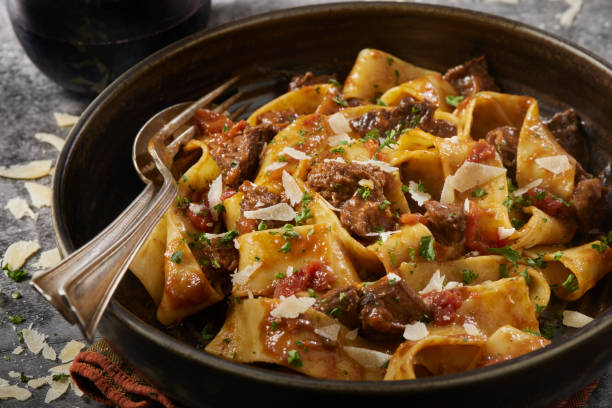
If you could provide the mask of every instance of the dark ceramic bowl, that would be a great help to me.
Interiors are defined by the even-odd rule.
[[[191,36],[166,48],[138,64],[105,89],[87,109],[71,133],[57,164],[54,186],[54,220],[60,246],[67,254],[86,242],[111,221],[143,188],[129,160],[133,138],[147,119],[164,107],[196,97],[232,73],[246,72],[248,84],[269,85],[267,93],[250,95],[256,106],[284,90],[287,75],[308,70],[346,74],[359,50],[365,47],[379,48],[424,67],[442,71],[475,56],[486,55],[497,82],[508,92],[529,94],[540,100],[545,114],[571,105],[579,112],[589,136],[592,172],[604,168],[612,152],[612,66],[573,44],[515,22],[474,12],[435,6],[392,3],[347,3],[281,11],[246,19]],[[153,304],[138,281],[128,273],[103,318],[100,331],[120,353],[160,389],[189,406],[207,406],[288,402],[294,405],[345,403],[379,403],[393,399],[411,405],[438,406],[447,402],[494,406],[550,406],[596,378],[612,360],[612,318],[611,275],[598,284],[580,303],[571,306],[598,318],[581,330],[560,329],[551,346],[512,361],[455,375],[398,382],[346,382],[311,379],[262,366],[236,364],[205,353],[190,345],[201,321],[223,313],[223,304],[185,322],[178,330],[163,330],[155,322]]]

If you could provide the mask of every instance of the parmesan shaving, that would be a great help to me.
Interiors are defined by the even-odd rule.
[[[341,326],[338,324],[332,324],[330,325],[314,329],[314,332],[319,335],[325,338],[333,341],[337,341],[338,336]]]
[[[402,278],[396,274],[391,272],[390,272],[386,275],[389,282],[392,283],[398,282],[402,280]]]
[[[8,372],[9,377],[14,378],[18,378],[20,377],[20,373],[13,371],[9,371],[9,374]]]
[[[30,352],[34,354],[38,354],[44,348],[46,336],[33,329],[29,328],[29,329],[22,329],[23,338]]]
[[[463,208],[464,212],[469,213],[470,211],[470,202],[468,198],[466,198],[464,202],[464,206]]]
[[[243,285],[247,283],[250,277],[263,263],[258,261],[246,266],[241,270],[237,272],[232,275],[232,283],[239,285]]]
[[[72,365],[72,362],[71,362],[50,368],[48,371],[54,374],[65,374],[69,375],[70,366]]]
[[[550,172],[556,175],[563,173],[572,168],[566,155],[555,155],[557,156],[542,157],[535,159],[536,164],[541,167]]]
[[[280,155],[287,155],[297,160],[307,160],[311,158],[311,157],[301,151],[291,147],[285,147],[280,153]]]
[[[595,319],[591,317],[576,311],[565,310],[563,313],[563,325],[570,327],[577,328],[581,328],[589,323]]]
[[[32,205],[38,208],[45,206],[51,207],[52,192],[50,187],[38,183],[32,182],[25,182],[25,187],[29,193]]]
[[[425,192],[423,192],[419,191],[419,185],[417,182],[413,181],[409,181],[409,191],[411,196],[414,201],[416,201],[419,206],[423,205],[425,201],[429,201],[431,199],[431,195]]]
[[[22,266],[28,258],[40,249],[40,246],[37,240],[32,241],[19,241],[12,244],[8,247],[4,255],[2,265],[8,265],[9,269],[13,270],[18,269]]]
[[[228,233],[220,233],[216,234],[210,233],[205,233],[205,237],[210,240],[217,238],[225,237],[224,236]]]
[[[295,318],[305,311],[315,303],[316,299],[312,297],[303,297],[297,298],[294,294],[289,297],[284,299],[277,305],[275,309],[270,312],[271,316],[279,318]]]
[[[513,196],[517,197],[521,196],[530,190],[530,189],[538,186],[542,183],[542,179],[539,178],[534,180],[526,185],[520,188],[515,190],[512,194]]]
[[[395,231],[386,231],[378,233],[379,232],[366,233],[365,236],[374,236],[374,237],[378,236],[383,243],[393,234],[401,232],[401,230],[397,230]]]
[[[293,177],[285,170],[283,170],[282,175],[282,183],[286,194],[290,201],[291,205],[295,205],[299,203],[302,199],[302,192],[299,186]]]
[[[208,198],[209,207],[211,210],[211,214],[215,222],[218,218],[218,214],[214,207],[222,203],[221,198],[223,187],[222,176],[221,174],[211,183],[207,198]]]
[[[24,401],[31,397],[32,393],[28,390],[20,387],[16,385],[10,385],[4,380],[0,379],[0,400],[8,399],[10,398],[14,398],[20,401]]]
[[[85,346],[85,344],[74,340],[69,341],[60,352],[59,358],[62,363],[71,362]]]
[[[561,25],[565,27],[570,27],[572,24],[575,18],[579,12],[582,6],[582,0],[565,0],[566,4],[570,7],[563,12],[556,15]]]
[[[243,216],[248,219],[272,220],[285,221],[290,221],[294,219],[296,215],[296,213],[290,205],[286,203],[280,203],[271,206],[255,210],[248,211],[244,211]]]
[[[428,330],[426,326],[423,322],[418,322],[418,321],[411,324],[407,324],[404,331],[403,336],[406,340],[412,341],[416,341],[421,339],[425,337],[429,334]]]
[[[337,158],[330,159],[328,158],[324,159],[324,162],[332,162],[343,163],[343,164],[347,162],[341,157],[337,157]]]
[[[247,293],[248,299],[254,299],[254,297],[253,292],[249,289],[248,288]]]
[[[357,328],[350,331],[349,331],[345,334],[345,338],[348,340],[352,341],[357,339],[359,329]]]
[[[352,140],[346,133],[342,133],[335,136],[332,136],[327,139],[329,145],[332,146],[336,146],[344,142],[348,143]]]
[[[12,354],[18,355],[22,353],[24,350],[25,349],[21,346],[17,346],[12,352]]]
[[[70,114],[55,112],[53,114],[57,124],[60,127],[68,127],[72,126],[77,123],[79,117]]]
[[[190,203],[188,207],[189,210],[194,214],[202,213],[209,208],[203,203],[198,204]]]
[[[365,348],[345,346],[344,350],[351,358],[366,368],[379,368],[384,367],[391,357],[391,355],[373,350]]]
[[[352,131],[349,123],[342,113],[338,112],[328,117],[328,122],[333,132],[337,135],[346,134]]]
[[[486,165],[469,161],[465,161],[452,177],[452,187],[462,193],[470,189],[483,184],[506,173],[506,169],[502,167],[498,167]]]
[[[419,294],[425,294],[434,291],[442,291],[444,288],[444,284],[445,276],[440,275],[440,270],[436,270],[430,279],[427,285],[423,289],[419,291]]]
[[[392,173],[400,170],[396,167],[391,166],[387,163],[382,161],[373,160],[361,161],[354,160],[353,163],[355,163],[363,165],[370,165],[376,167],[385,172]]]
[[[43,346],[42,352],[42,356],[46,359],[48,360],[55,361],[57,356],[55,351],[52,347],[45,343]]]
[[[374,189],[374,184],[371,180],[367,179],[362,179],[358,181],[358,185],[372,189]]]
[[[515,228],[510,228],[498,227],[498,238],[501,240],[503,240],[511,236],[516,232]]]
[[[55,400],[63,395],[67,390],[70,385],[70,381],[66,377],[59,380],[49,382],[50,387],[45,397],[45,404]]]
[[[49,384],[52,380],[52,376],[44,376],[46,377],[42,377],[29,380],[27,384],[29,388],[37,389],[46,384]]]
[[[34,179],[46,176],[50,174],[52,160],[36,160],[38,161],[33,161],[23,164],[16,164],[9,167],[0,166],[0,176],[2,177],[16,179]]]
[[[464,323],[463,326],[464,329],[468,335],[477,336],[478,336],[482,334],[477,327],[477,326],[471,323]]]
[[[36,133],[35,136],[36,139],[42,142],[50,144],[54,147],[59,151],[61,151],[62,150],[65,143],[65,141],[61,138],[53,134],[45,133]]]
[[[441,203],[446,205],[454,203],[455,199],[455,191],[453,187],[453,176],[446,176],[441,193],[440,202]]]
[[[240,245],[238,240],[236,239],[233,240],[233,241],[235,249],[239,250],[240,249]]]
[[[18,197],[14,197],[8,201],[5,207],[16,219],[20,219],[26,216],[28,216],[35,220],[38,218],[38,214],[34,213],[28,205],[26,200],[22,198]]]
[[[271,172],[277,170],[286,166],[287,164],[287,162],[274,162],[274,163],[266,167],[265,171],[267,171]]]
[[[455,281],[450,281],[444,286],[444,290],[452,289],[456,288],[464,286],[463,285],[463,283]]]

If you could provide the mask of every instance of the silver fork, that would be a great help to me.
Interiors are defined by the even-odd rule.
[[[183,145],[193,138],[198,131],[193,124],[183,129],[192,119],[197,110],[206,106],[237,82],[239,78],[235,76],[194,103],[182,103],[163,110],[150,119],[140,130],[133,145],[133,159],[135,167],[146,186],[139,196],[108,226],[89,242],[71,254],[56,266],[34,276],[30,283],[44,297],[71,323],[76,323],[89,341],[93,340],[100,319],[121,279],[137,252],[159,220],[177,196],[178,190],[172,170],[172,160]],[[239,92],[214,109],[218,112],[224,112],[243,95]],[[231,120],[239,117],[249,106],[245,104],[230,115]]]

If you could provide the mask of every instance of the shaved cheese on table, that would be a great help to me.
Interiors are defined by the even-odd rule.
[[[529,191],[530,189],[538,186],[542,183],[542,179],[539,178],[534,180],[526,185],[518,189],[513,192],[512,193],[513,196],[517,197],[522,195]]]
[[[45,343],[43,346],[42,352],[42,356],[46,359],[48,360],[55,361],[57,356],[55,351],[52,347]]]
[[[425,192],[423,192],[419,191],[419,185],[417,182],[413,181],[409,181],[409,191],[411,196],[414,201],[416,201],[419,206],[423,205],[425,201],[427,201],[431,200],[431,195]]]
[[[277,305],[275,309],[270,312],[271,316],[279,318],[295,318],[305,311],[315,303],[316,299],[312,297],[302,297],[298,298],[294,295],[292,295],[284,299]]]
[[[28,381],[27,385],[31,388],[37,389],[46,384],[49,384],[52,380],[52,376],[43,376],[45,377],[35,378]]]
[[[64,378],[57,380],[53,380],[49,383],[50,387],[45,397],[45,404],[55,400],[63,395],[67,391],[69,386],[70,386],[70,382],[68,378]]]
[[[21,346],[17,346],[12,352],[12,354],[18,355],[22,353],[24,350],[25,349]]]
[[[34,182],[25,182],[25,186],[30,196],[31,201],[33,206],[39,208],[45,206],[51,206],[52,191],[50,187]]]
[[[328,118],[328,122],[334,134],[338,135],[345,134],[351,132],[351,128],[348,121],[341,112],[337,112]]]
[[[291,206],[286,203],[280,203],[271,206],[255,210],[248,211],[244,211],[243,216],[248,219],[274,220],[283,221],[290,221],[294,219],[296,215],[296,213]]]
[[[16,385],[11,385],[4,380],[0,379],[0,400],[8,399],[10,398],[14,398],[20,401],[24,401],[31,397],[32,393],[28,390],[20,387]]]
[[[59,358],[63,364],[73,360],[78,354],[85,346],[85,344],[81,342],[74,340],[69,341],[60,352]]]
[[[552,173],[556,175],[564,172],[571,169],[572,167],[566,155],[555,155],[557,156],[541,157],[536,159],[535,161],[537,165]]]
[[[61,257],[58,248],[52,248],[54,249],[47,250],[42,252],[38,261],[33,264],[33,267],[37,268],[44,269],[50,268],[56,265],[61,261]]]
[[[404,331],[403,336],[406,340],[415,341],[419,340],[425,337],[429,334],[428,330],[426,326],[423,322],[414,322],[414,323],[406,325]]]
[[[452,180],[452,187],[462,193],[470,189],[483,184],[506,173],[506,169],[502,167],[498,167],[486,165],[469,161],[465,161],[454,174]]]
[[[67,363],[52,367],[47,371],[55,374],[65,374],[69,375],[69,371],[72,364],[72,361]]]
[[[16,179],[34,179],[46,176],[50,174],[52,160],[38,160],[22,164],[16,164],[9,167],[0,166],[0,176],[2,177]]]
[[[210,209],[214,220],[218,220],[218,212],[214,207],[222,203],[221,197],[223,190],[222,176],[221,174],[211,183],[209,191],[207,196]]]
[[[30,352],[34,354],[38,354],[44,348],[46,336],[37,331],[30,328],[22,330],[23,338]]]
[[[2,266],[7,265],[9,269],[13,270],[18,269],[23,266],[27,259],[41,248],[37,240],[33,241],[19,241],[12,244],[8,247],[3,257]]]
[[[77,123],[79,117],[74,115],[58,112],[54,112],[53,114],[56,122],[59,127],[68,127],[72,126]]]
[[[247,283],[250,277],[262,264],[262,262],[255,262],[246,266],[241,271],[237,272],[232,275],[232,281],[234,284],[243,285]]]
[[[53,134],[45,133],[36,133],[35,136],[36,139],[42,142],[50,144],[54,147],[59,151],[61,151],[65,143],[65,141],[61,138]]]
[[[282,183],[286,194],[290,201],[291,205],[295,205],[302,200],[302,192],[299,186],[293,177],[285,170],[283,170],[282,175]]]
[[[285,147],[282,151],[281,149],[280,155],[287,155],[297,160],[307,160],[311,158],[310,156],[309,156],[305,153],[301,151],[291,147]]]
[[[24,217],[24,216],[28,216],[35,220],[38,218],[38,214],[34,213],[28,205],[27,201],[25,199],[18,197],[14,197],[8,201],[5,207],[16,219],[20,219]]]
[[[575,328],[579,328],[583,327],[595,319],[591,318],[593,317],[588,316],[576,311],[566,310],[563,313],[563,325]]]
[[[341,327],[339,324],[332,324],[327,326],[316,328],[314,330],[315,333],[323,337],[333,341],[336,341]]]
[[[344,347],[344,351],[354,360],[366,368],[379,368],[384,366],[390,359],[391,355],[377,351],[364,348],[346,346],[348,347]]]

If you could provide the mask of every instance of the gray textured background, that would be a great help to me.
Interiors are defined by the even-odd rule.
[[[50,132],[65,137],[69,131],[57,128],[52,116],[53,111],[79,114],[90,100],[64,91],[41,74],[28,59],[13,34],[5,8],[5,0],[0,0],[0,165],[7,165],[37,159],[55,159],[58,153],[55,149],[34,139],[34,132]],[[560,26],[557,15],[569,7],[565,0],[435,0],[417,2],[450,5],[488,12],[527,23],[571,40],[601,56],[608,61],[612,61],[612,0],[585,0],[571,27]],[[8,379],[8,372],[12,370],[36,377],[47,375],[47,370],[60,362],[51,362],[27,352],[17,356],[9,354],[19,344],[14,326],[8,322],[7,315],[22,314],[27,320],[19,329],[33,323],[35,328],[49,335],[49,343],[58,353],[67,341],[81,337],[77,329],[70,326],[25,283],[15,283],[1,273],[0,281],[0,356],[9,355],[10,362],[0,358],[0,378]],[[0,210],[0,226],[4,233],[0,235],[0,255],[13,241],[38,239],[42,250],[53,248],[55,244],[49,207],[36,210],[40,215],[37,221],[26,218],[17,221],[5,210]],[[256,1],[213,0],[210,27],[239,18],[261,12],[294,6],[319,3],[324,1],[284,1],[278,0]],[[593,394],[587,406],[591,408],[612,407],[612,365],[602,379],[601,385]],[[21,181],[0,178],[0,208],[13,196],[29,197]],[[42,407],[47,387],[32,391],[32,398],[24,402],[12,400],[0,402],[2,407]],[[76,396],[70,391],[50,406],[59,407],[99,407],[97,403]],[[23,293],[23,299],[13,300],[10,294],[16,291]],[[31,271],[31,264],[38,259],[38,254],[31,258],[25,267]],[[51,183],[50,176],[36,181],[47,185]]]

